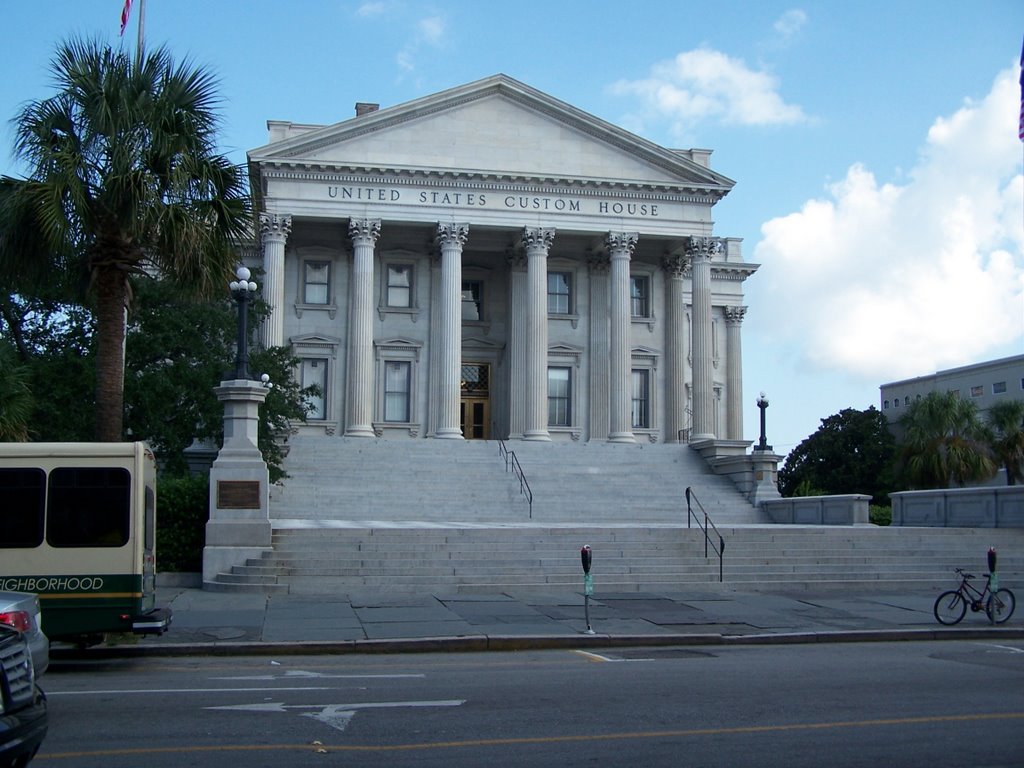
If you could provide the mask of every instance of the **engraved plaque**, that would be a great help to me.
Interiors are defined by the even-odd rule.
[[[218,481],[217,494],[217,507],[223,509],[260,509],[260,481]]]

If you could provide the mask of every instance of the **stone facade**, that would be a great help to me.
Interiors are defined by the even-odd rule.
[[[716,236],[711,211],[735,183],[709,168],[707,150],[671,150],[652,143],[509,78],[499,75],[390,108],[361,103],[356,117],[327,127],[270,121],[270,143],[249,153],[250,174],[261,224],[263,295],[273,309],[261,333],[267,345],[290,344],[301,364],[296,377],[323,389],[304,431],[357,437],[420,438],[496,437],[531,440],[654,442],[743,439],[741,334],[744,280],[758,268],[742,259],[739,239]]]

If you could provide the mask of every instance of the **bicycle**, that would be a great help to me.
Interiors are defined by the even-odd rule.
[[[944,592],[936,599],[933,610],[935,617],[939,623],[946,625],[954,625],[962,620],[969,605],[973,613],[984,610],[992,624],[1003,624],[1012,616],[1015,606],[1015,595],[1007,588],[997,588],[994,592],[991,590],[992,574],[987,574],[984,589],[980,590],[969,581],[977,577],[957,567],[956,571],[962,581],[957,589]]]

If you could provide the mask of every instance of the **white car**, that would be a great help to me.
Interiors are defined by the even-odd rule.
[[[49,659],[49,641],[41,628],[41,612],[38,596],[33,593],[9,592],[0,592],[0,622],[19,630],[25,637],[30,649],[36,676],[42,675],[48,667]]]

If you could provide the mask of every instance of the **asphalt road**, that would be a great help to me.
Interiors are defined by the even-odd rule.
[[[625,649],[603,652],[552,651],[433,655],[127,659],[98,662],[57,662],[41,680],[50,700],[51,729],[35,765],[64,767],[175,766],[445,766],[827,766],[1019,766],[1024,764],[1024,641],[919,643]]]

